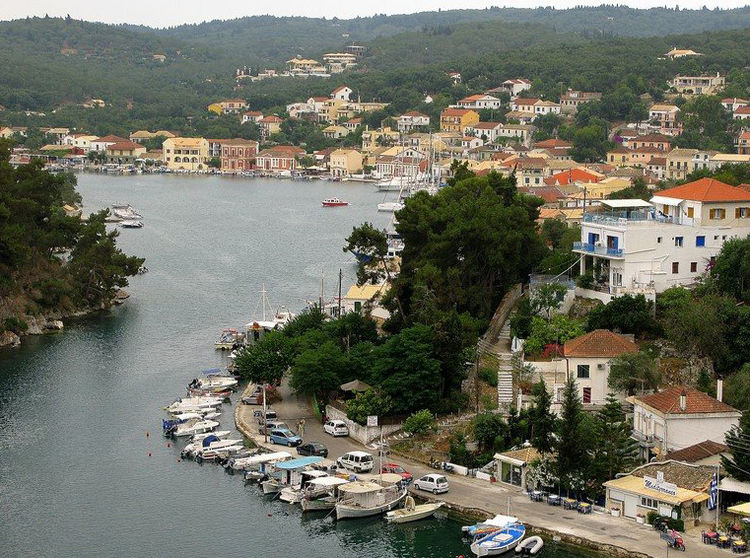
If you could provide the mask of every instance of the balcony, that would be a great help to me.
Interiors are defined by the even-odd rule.
[[[642,447],[651,448],[661,444],[661,440],[658,436],[651,434],[644,434],[634,429],[630,437],[639,442]]]
[[[614,258],[623,258],[624,254],[623,249],[617,248],[610,248],[602,246],[597,246],[591,243],[579,242],[574,242],[573,247],[573,251],[586,253],[587,254],[603,256]]]

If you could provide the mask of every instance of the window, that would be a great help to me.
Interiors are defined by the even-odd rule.
[[[590,366],[588,365],[579,364],[577,367],[577,377],[580,378],[589,378],[590,376]]]
[[[584,387],[583,390],[582,402],[585,403],[591,403],[591,387]]]
[[[697,272],[697,262],[691,262],[690,265],[690,271],[693,273]]]
[[[687,210],[687,217],[689,218],[693,218],[694,216],[694,208],[692,207],[688,207]]]
[[[641,507],[649,508],[653,509],[657,509],[658,501],[655,500],[650,498],[645,497],[641,497]]]
[[[669,206],[667,205],[663,205],[663,208],[662,213],[665,215],[669,215]]]
[[[704,247],[705,245],[705,236],[703,235],[699,235],[701,236],[696,236],[696,247]]]
[[[735,208],[735,218],[746,218],[750,217],[750,208],[746,207]]]
[[[679,262],[673,262],[672,265],[672,273],[674,274],[678,274],[679,272]]]
[[[714,208],[709,211],[709,217],[710,219],[719,220],[724,219],[726,214],[726,210],[723,208]]]
[[[682,247],[683,245],[683,237],[679,236],[678,237],[674,237],[674,243],[675,247]]]
[[[662,237],[660,236],[661,237],[657,237],[657,243],[661,243],[662,241]]]

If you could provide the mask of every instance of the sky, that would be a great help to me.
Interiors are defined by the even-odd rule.
[[[472,8],[483,8],[491,6],[518,7],[532,7],[542,5],[553,5],[559,9],[581,5],[596,5],[613,2],[609,0],[551,0],[541,1],[505,0],[501,2],[482,0],[382,0],[376,2],[341,2],[337,0],[287,0],[279,4],[244,0],[223,0],[217,4],[203,0],[129,0],[125,2],[110,2],[98,0],[79,0],[75,2],[63,2],[59,0],[28,0],[22,1],[0,0],[0,20],[6,20],[45,15],[63,17],[69,14],[72,18],[109,23],[127,23],[148,25],[154,27],[165,27],[217,19],[232,19],[245,16],[267,14],[279,16],[338,17],[343,19],[378,14],[390,14],[411,13],[441,9]],[[664,6],[698,9],[703,6],[727,8],[740,7],[748,4],[748,0],[683,0],[678,2],[661,0],[619,0],[615,3],[641,8]]]

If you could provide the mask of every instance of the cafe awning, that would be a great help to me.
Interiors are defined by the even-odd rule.
[[[727,512],[739,515],[750,517],[750,502],[740,504],[727,508]]]

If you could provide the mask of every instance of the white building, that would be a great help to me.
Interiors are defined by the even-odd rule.
[[[330,95],[331,99],[344,101],[349,103],[351,94],[354,93],[352,89],[346,86],[340,86],[333,91]]]
[[[726,83],[725,77],[718,73],[714,76],[693,76],[677,75],[672,80],[668,81],[668,85],[679,93],[684,94],[692,94],[699,95],[703,94],[710,95],[725,87]]]
[[[640,443],[644,460],[649,460],[655,456],[663,456],[669,452],[675,452],[707,440],[719,443],[724,443],[726,432],[739,423],[741,412],[726,404],[692,387],[673,386],[656,393],[630,397],[634,410],[633,437]]]
[[[411,131],[428,128],[430,124],[430,117],[417,111],[408,111],[398,117],[397,124],[398,132],[406,134],[413,132]]]
[[[514,79],[510,79],[503,82],[496,90],[507,92],[512,99],[518,96],[522,92],[530,89],[532,85],[530,80],[523,78],[518,78]]]
[[[479,137],[485,136],[488,143],[493,143],[499,138],[508,138],[514,141],[525,145],[529,144],[532,134],[535,129],[533,126],[520,124],[505,124],[497,122],[479,122],[465,128],[464,132],[469,135],[473,135]]]
[[[460,99],[454,107],[477,110],[486,109],[499,109],[503,105],[502,101],[498,98],[488,94],[476,94],[478,95],[473,95]]]
[[[574,243],[574,251],[584,256],[581,260],[581,274],[594,269],[597,291],[614,295],[650,289],[658,293],[677,285],[691,285],[715,258],[726,240],[735,237],[745,238],[750,232],[750,192],[712,179],[706,178],[659,192],[648,202],[641,200],[601,200],[602,212],[584,214],[581,242]]]

